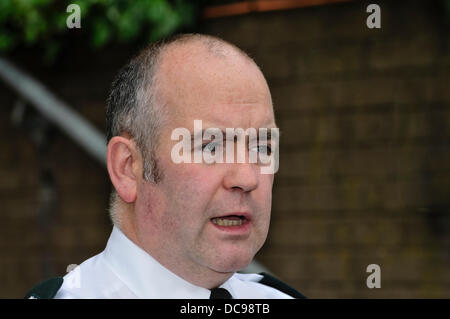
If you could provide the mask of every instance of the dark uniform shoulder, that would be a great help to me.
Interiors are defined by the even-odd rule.
[[[306,297],[302,294],[292,287],[273,276],[263,272],[262,273],[258,273],[264,277],[258,282],[260,283],[269,286],[278,290],[294,298],[301,299],[306,299]]]
[[[54,297],[62,285],[64,280],[62,277],[54,277],[41,282],[36,285],[32,288],[31,289],[24,298],[27,299],[50,299],[54,298]]]

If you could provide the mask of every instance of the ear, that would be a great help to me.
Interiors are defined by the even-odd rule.
[[[142,172],[142,159],[133,140],[122,136],[116,136],[110,139],[107,149],[107,168],[111,181],[122,200],[128,203],[131,203],[135,201],[137,197],[138,182]]]

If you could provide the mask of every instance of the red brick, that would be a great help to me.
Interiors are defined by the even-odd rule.
[[[337,51],[334,47],[328,47],[301,49],[303,52],[294,59],[293,59],[296,72],[296,75],[301,78],[312,75],[327,77],[328,76],[346,72],[347,73],[355,72],[361,70],[363,66],[363,54],[361,45],[353,44],[349,45],[341,45]]]
[[[380,105],[391,104],[395,99],[397,93],[398,81],[397,79],[377,76],[378,77],[365,77],[361,79],[354,79],[337,81],[330,83],[330,93],[332,106],[339,107],[350,106],[379,108]]]
[[[421,34],[417,34],[409,41],[402,41],[402,38],[395,38],[389,41],[377,42],[374,43],[369,51],[368,59],[370,67],[375,69],[382,70],[404,67],[428,67],[432,65],[437,56],[438,41],[435,35],[428,33],[423,33]]]

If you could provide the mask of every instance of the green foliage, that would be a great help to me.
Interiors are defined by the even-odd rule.
[[[450,0],[445,0],[444,3],[446,8],[447,16],[448,17],[450,17]]]
[[[197,1],[181,0],[74,0],[0,0],[0,52],[9,51],[21,45],[29,47],[38,46],[45,48],[47,55],[54,57],[65,38],[64,36],[76,32],[87,35],[91,49],[101,48],[108,44],[123,43],[139,40],[154,41],[171,34],[180,28],[194,25],[198,5]],[[66,12],[67,6],[72,3],[80,6],[81,16],[81,29],[69,29],[65,23],[71,12]]]

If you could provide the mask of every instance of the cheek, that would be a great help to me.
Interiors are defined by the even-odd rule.
[[[146,182],[140,190],[137,202],[136,203],[136,208],[138,221],[137,225],[144,229],[148,233],[158,233],[161,231],[161,227],[164,215],[163,213],[167,208],[167,198],[162,195],[161,191],[157,188],[150,186],[150,182]]]
[[[188,200],[191,197],[197,198],[202,196],[207,190],[209,186],[208,180],[202,176],[201,171],[202,170],[196,169],[195,165],[191,164],[182,164],[176,165],[176,169],[171,170],[171,172],[167,175],[167,179],[166,188],[167,192],[175,201],[190,205],[193,202]]]
[[[273,178],[268,175],[261,175],[260,183],[258,189],[256,197],[254,200],[258,206],[258,209],[261,213],[261,224],[262,230],[269,227],[271,212],[272,200],[272,192]]]
[[[260,176],[260,180],[258,190],[258,198],[261,203],[265,203],[264,204],[265,207],[269,206],[270,208],[272,199],[273,179],[274,181],[273,175],[267,175],[261,174]]]
[[[161,162],[162,160],[162,169],[164,173],[164,177],[162,183],[169,205],[175,205],[179,208],[183,209],[187,212],[191,212],[193,207],[199,208],[203,205],[207,205],[208,198],[212,198],[217,189],[221,183],[221,172],[216,168],[204,164],[188,163],[181,163],[177,164],[172,161],[171,156],[171,147],[162,151]]]
[[[186,244],[191,246],[199,240],[199,238],[203,238],[209,218],[207,213],[207,209],[210,202],[214,195],[214,192],[211,186],[212,181],[205,178],[198,172],[194,168],[186,170],[182,169],[175,171],[174,178],[170,177],[165,185],[167,204],[163,218],[162,230],[168,240],[174,245],[186,248]]]
[[[213,172],[196,164],[181,164],[176,166],[168,172],[164,187],[167,195],[168,210],[173,212],[178,218],[183,219],[184,223],[189,225],[198,224],[204,221],[206,210],[210,202],[214,197],[220,184],[220,180],[219,176],[212,174]]]

